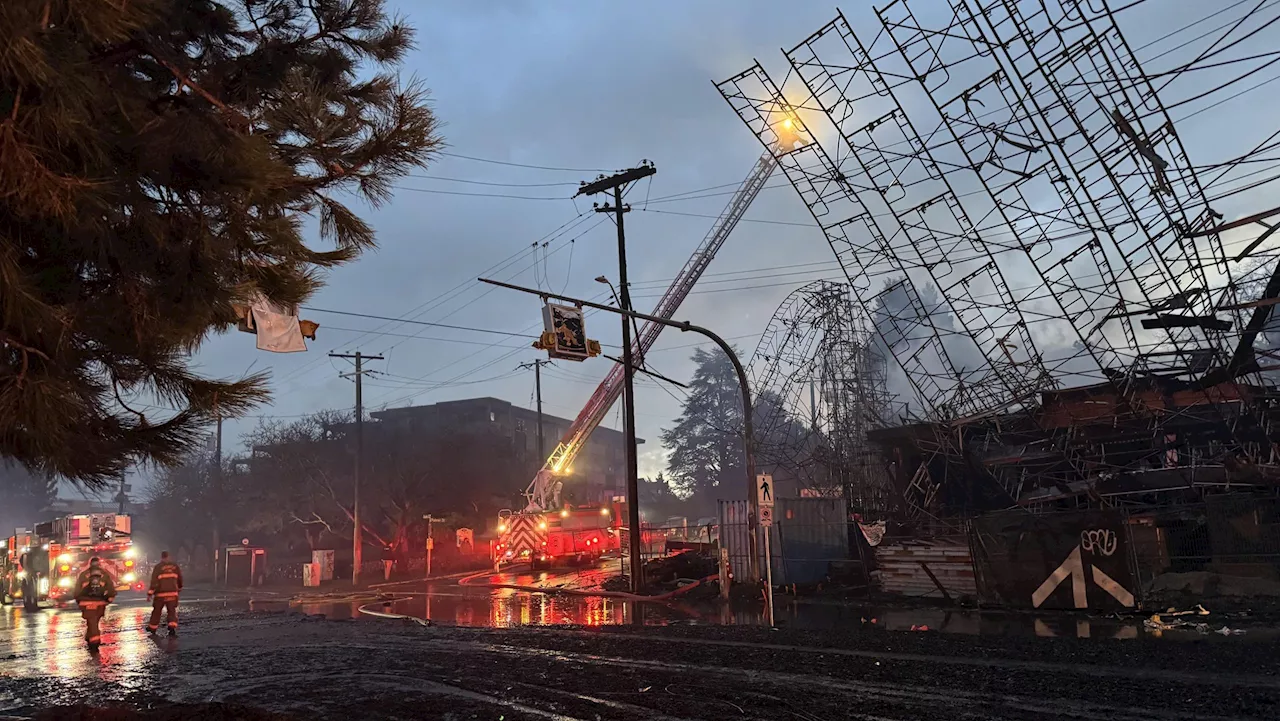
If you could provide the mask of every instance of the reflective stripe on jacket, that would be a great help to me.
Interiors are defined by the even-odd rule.
[[[169,597],[176,597],[183,587],[182,575],[179,566],[171,561],[162,561],[154,567],[149,590],[158,597],[162,598]]]

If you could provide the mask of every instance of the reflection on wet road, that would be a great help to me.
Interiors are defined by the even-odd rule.
[[[8,648],[7,653],[35,661],[7,670],[26,674],[71,677],[91,675],[129,687],[129,675],[147,658],[167,651],[167,639],[156,640],[141,631],[151,612],[144,599],[130,599],[112,606],[102,624],[103,645],[97,654],[89,654],[84,643],[85,624],[75,606],[61,609],[46,608],[35,612],[28,612],[19,607],[5,607],[0,613],[0,648]]]

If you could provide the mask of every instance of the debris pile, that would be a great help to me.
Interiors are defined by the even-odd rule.
[[[689,582],[702,579],[716,574],[718,570],[718,561],[712,556],[692,551],[687,551],[678,554],[651,559],[644,565],[647,594],[656,595],[675,590]],[[617,592],[626,592],[630,590],[630,582],[628,576],[612,576],[601,584],[601,590]],[[706,585],[709,591],[717,587],[713,585]]]
[[[646,581],[651,587],[671,589],[677,587],[679,579],[696,580],[718,573],[718,561],[709,555],[688,551],[679,554],[651,559],[644,567]]]
[[[1233,629],[1225,625],[1215,629],[1210,623],[1194,619],[1208,617],[1211,613],[1202,605],[1197,604],[1193,609],[1179,611],[1175,608],[1169,608],[1166,612],[1154,614],[1144,621],[1144,627],[1150,631],[1157,632],[1173,630],[1187,630],[1194,631],[1203,635],[1214,633],[1226,636],[1244,634],[1244,629]]]

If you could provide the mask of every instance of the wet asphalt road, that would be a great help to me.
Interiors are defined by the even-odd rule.
[[[140,630],[148,612],[142,597],[126,599],[109,612],[102,651],[94,657],[82,648],[82,622],[74,611],[25,612],[7,607],[0,615],[0,715],[29,715],[39,708],[81,700],[94,703],[233,702],[293,713],[300,718],[655,719],[850,719],[1065,718],[1116,719],[1280,719],[1280,650],[1275,643],[1212,637],[1174,644],[1146,637],[1039,638],[1033,635],[969,635],[890,631],[858,622],[821,630],[698,626],[676,609],[656,611],[606,599],[576,599],[440,586],[432,596],[433,616],[441,624],[470,607],[474,628],[434,626],[384,619],[335,620],[351,602],[328,603],[329,619],[304,614],[280,602],[222,595],[190,594],[183,600],[181,637],[152,639]],[[523,624],[564,622],[577,626],[536,629]]]

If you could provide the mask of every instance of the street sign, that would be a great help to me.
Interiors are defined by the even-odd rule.
[[[773,524],[773,507],[761,505],[759,512],[759,525],[762,527],[771,527]]]
[[[762,508],[766,506],[770,507],[774,506],[774,500],[775,490],[772,476],[768,474],[761,474],[757,476],[757,497],[758,505]]]

